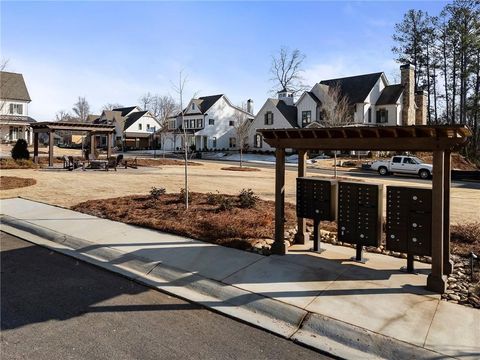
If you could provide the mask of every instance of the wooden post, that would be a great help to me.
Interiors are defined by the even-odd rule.
[[[92,159],[95,157],[95,133],[91,132],[90,133],[90,155]]]
[[[107,138],[107,159],[111,157],[112,149],[112,133],[108,133]]]
[[[284,212],[285,190],[285,148],[276,148],[276,160],[275,167],[276,171],[275,176],[275,239],[271,249],[272,253],[282,255],[286,254],[287,248],[284,237],[284,226],[285,218]]]
[[[39,137],[39,133],[38,132],[34,132],[33,136],[34,140],[33,139],[34,151],[34,157],[33,155],[34,161],[37,165],[39,161],[38,156]]]
[[[440,150],[433,151],[433,168],[432,191],[432,267],[431,272],[428,276],[427,281],[427,289],[434,292],[442,294],[446,291],[446,280],[447,278],[444,274],[443,267],[444,259],[443,255],[444,247],[443,241],[444,229],[444,152]]]
[[[451,177],[451,151],[445,151],[444,164],[444,218],[443,247],[443,254],[444,258],[443,265],[443,271],[444,275],[450,275],[453,271],[453,262],[450,258],[450,199]]]
[[[54,136],[54,132],[55,131],[51,130],[49,132],[49,166],[52,167],[53,167],[53,154]]]
[[[306,218],[297,218],[297,232],[295,236],[295,243],[304,245],[308,243],[309,239],[309,235],[306,230]],[[306,177],[306,164],[307,152],[304,150],[298,150],[298,177]]]

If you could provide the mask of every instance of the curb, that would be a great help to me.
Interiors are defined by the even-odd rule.
[[[352,359],[391,359],[398,358],[421,359],[435,359],[448,356],[364,329],[332,318],[309,312],[303,309],[192,273],[103,246],[78,238],[60,233],[38,225],[6,215],[0,214],[1,230],[7,233],[25,240],[111,271],[143,284],[189,301],[197,303],[215,311],[250,324],[309,347],[339,358]]]

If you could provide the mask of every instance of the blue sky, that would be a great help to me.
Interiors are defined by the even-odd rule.
[[[406,1],[402,2],[134,2],[2,2],[0,3],[1,19],[1,57],[9,60],[7,71],[24,73],[31,97],[30,115],[38,120],[52,120],[58,110],[70,110],[78,96],[85,96],[91,105],[92,111],[98,113],[104,103],[136,104],[140,96],[146,92],[176,95],[172,87],[172,81],[177,81],[180,69],[188,76],[185,97],[225,93],[236,105],[252,97],[257,111],[270,94],[271,86],[269,70],[272,56],[281,47],[297,48],[306,54],[304,78],[309,85],[325,79],[371,72],[384,71],[392,82],[398,81],[398,67],[391,52],[393,27],[409,8],[421,9],[437,15],[446,2],[435,1],[423,2]]]

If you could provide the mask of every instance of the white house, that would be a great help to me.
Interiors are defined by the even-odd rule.
[[[160,124],[154,116],[149,111],[143,111],[137,106],[118,108],[110,110],[104,110],[99,118],[93,120],[94,123],[114,124],[116,128],[112,146],[114,146],[131,149],[142,149],[151,148],[154,134],[160,128]],[[98,141],[100,146],[106,146],[106,136],[100,136]]]
[[[237,136],[235,128],[236,114],[241,113],[249,121],[253,121],[252,106],[253,102],[248,99],[246,111],[233,105],[227,97],[223,94],[192,98],[183,111],[175,116],[168,119],[168,127],[166,131],[162,131],[162,147],[166,150],[170,151],[179,150],[184,147],[184,134],[186,132],[189,146],[195,146],[195,150],[216,149],[237,149]]]
[[[267,128],[287,128],[294,127],[301,128],[317,124],[322,127],[322,106],[328,99],[330,89],[338,87],[341,96],[346,98],[350,106],[353,124],[359,124],[376,126],[387,125],[403,125],[422,124],[426,123],[427,108],[426,93],[422,91],[415,91],[414,84],[414,66],[408,64],[400,66],[401,76],[401,84],[390,85],[383,72],[319,81],[312,89],[303,93],[294,105],[291,93],[284,89],[278,93],[278,99],[268,99],[255,118],[250,130],[248,140],[251,148],[262,150],[273,150],[265,143],[257,130]]]
[[[28,144],[32,144],[33,134],[29,125],[36,120],[28,116],[28,105],[31,101],[24,79],[22,74],[2,71],[0,73],[0,140],[3,142],[13,142],[19,139],[25,139]]]

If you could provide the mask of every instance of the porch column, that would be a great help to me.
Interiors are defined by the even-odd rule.
[[[39,133],[38,132],[34,132],[33,137],[34,152],[33,157],[35,163],[38,164],[39,161],[38,156],[39,137]]]
[[[433,152],[433,164],[432,197],[432,267],[431,272],[428,276],[427,281],[427,289],[434,292],[442,294],[446,291],[446,277],[443,269],[444,259],[443,255],[444,249],[443,239],[444,231],[444,151],[438,150]]]
[[[287,253],[287,248],[284,237],[284,227],[285,217],[284,212],[285,190],[285,149],[281,148],[276,148],[275,177],[275,238],[271,248],[273,254],[283,255]]]
[[[93,158],[95,153],[95,133],[91,132],[90,133],[90,153],[92,157],[90,158]]]
[[[111,132],[107,134],[107,158],[109,158],[111,157],[112,147],[112,134]]]
[[[304,245],[308,243],[309,239],[309,235],[306,230],[306,218],[297,218],[297,232],[295,238],[295,243]],[[304,150],[298,150],[298,177],[302,177],[306,176],[306,162],[307,152]]]
[[[53,154],[54,136],[54,132],[55,131],[51,130],[49,132],[49,166],[52,167],[53,167]]]
[[[444,215],[443,248],[443,254],[444,258],[443,265],[443,273],[446,275],[450,275],[453,271],[453,262],[450,258],[450,199],[451,177],[451,151],[445,151],[444,164]]]

